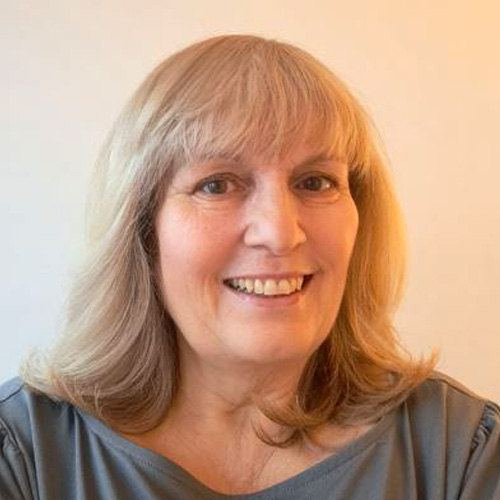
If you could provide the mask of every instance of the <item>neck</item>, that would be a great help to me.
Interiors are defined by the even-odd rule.
[[[304,364],[296,361],[286,364],[262,365],[235,363],[219,363],[201,362],[189,353],[181,356],[181,380],[178,395],[166,419],[173,423],[178,422],[192,430],[196,430],[204,436],[223,433],[227,437],[231,436],[254,435],[255,425],[272,434],[280,431],[279,427],[264,416],[259,408],[259,402],[267,402],[277,405],[285,405],[295,397],[296,390]]]
[[[303,367],[299,362],[289,366],[257,367],[216,363],[199,363],[181,356],[181,386],[174,403],[162,424],[141,436],[125,435],[130,439],[165,456],[185,469],[208,487],[227,494],[245,493],[268,487],[299,473],[343,446],[365,429],[344,429],[328,426],[318,430],[312,438],[284,449],[269,446],[258,438],[255,429],[260,428],[273,438],[284,438],[283,429],[263,415],[256,403],[263,398],[277,405],[285,404],[294,397]]]

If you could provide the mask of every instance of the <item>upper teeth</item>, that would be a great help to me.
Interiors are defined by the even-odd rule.
[[[298,290],[301,290],[305,276],[299,276],[301,277],[277,280],[271,279],[260,279],[238,278],[229,280],[229,283],[235,288],[250,293],[266,295],[288,295]]]

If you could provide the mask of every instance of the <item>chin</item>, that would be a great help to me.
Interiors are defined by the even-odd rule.
[[[280,335],[280,337],[263,335],[265,338],[256,339],[254,335],[252,338],[245,339],[240,336],[237,344],[232,344],[229,350],[234,354],[235,358],[244,361],[261,365],[265,364],[292,363],[305,362],[315,350],[321,342],[297,336],[289,335]]]

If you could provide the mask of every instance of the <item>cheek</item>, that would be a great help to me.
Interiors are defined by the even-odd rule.
[[[346,200],[346,202],[340,206],[335,207],[335,209],[324,213],[321,217],[312,217],[310,222],[311,234],[311,239],[313,239],[315,248],[325,261],[338,268],[347,267],[355,242],[358,228],[359,220],[357,209],[352,200]]]
[[[161,287],[164,306],[182,333],[183,339],[197,351],[209,353],[212,348],[213,336],[205,334],[214,327],[219,316],[221,276],[235,250],[236,238],[234,232],[234,224],[220,223],[214,215],[209,217],[193,216],[187,211],[177,216],[172,212],[158,218],[157,225]]]
[[[228,262],[229,255],[236,245],[237,237],[234,232],[234,225],[211,214],[202,216],[185,211],[178,213],[171,211],[158,218],[157,227],[160,269],[163,284],[169,281],[184,288],[188,286],[198,288],[213,284],[214,278],[221,274],[223,265]]]

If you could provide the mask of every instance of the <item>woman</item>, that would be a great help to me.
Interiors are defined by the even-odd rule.
[[[87,254],[71,294],[64,335],[50,352],[26,362],[20,378],[5,384],[0,391],[0,484],[3,499],[224,499],[492,499],[500,497],[500,409],[433,370],[437,359],[413,361],[399,346],[390,318],[402,295],[405,258],[403,228],[392,186],[367,115],[342,83],[316,59],[294,46],[250,36],[222,36],[199,42],[170,57],[150,74],[121,114],[100,156],[91,192]]]

